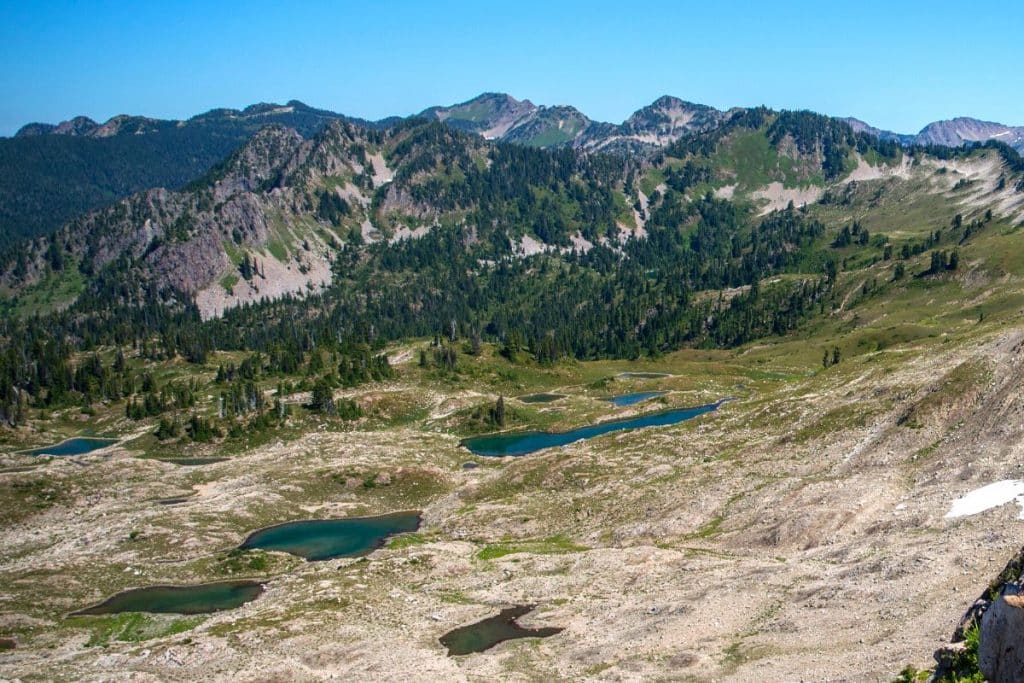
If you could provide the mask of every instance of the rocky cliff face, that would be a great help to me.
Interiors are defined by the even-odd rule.
[[[375,239],[390,214],[430,224],[439,213],[416,187],[445,163],[434,158],[439,149],[453,149],[464,155],[472,151],[475,139],[438,127],[441,141],[427,135],[422,143],[412,139],[396,152],[392,141],[412,137],[407,128],[383,132],[334,120],[309,141],[292,128],[268,125],[217,167],[182,191],[146,190],[70,222],[55,235],[52,242],[75,259],[82,271],[92,276],[114,267],[125,282],[146,283],[187,293],[198,301],[203,315],[213,315],[241,302],[310,291],[331,281],[331,263],[341,243]],[[0,275],[0,284],[16,291],[40,280],[48,271],[48,239],[32,243],[28,271],[15,277],[12,270]],[[399,182],[392,183],[395,173],[383,156],[385,152],[408,165]]]
[[[935,652],[937,664],[932,680],[938,682],[964,679],[979,672],[991,683],[1020,683],[1024,678],[1024,586],[1024,547],[1013,557],[965,613],[957,627],[950,643]],[[967,642],[976,637],[976,642]],[[976,660],[978,671],[974,670]]]
[[[235,271],[239,257],[280,261],[285,269],[293,268],[297,276],[289,289],[300,292],[309,281],[299,276],[310,258],[327,259],[325,244],[313,234],[302,236],[310,248],[301,255],[287,245],[271,254],[268,245],[282,241],[295,204],[307,207],[306,189],[289,187],[286,168],[298,164],[313,147],[294,130],[277,126],[264,129],[195,187],[178,193],[160,189],[148,190],[72,222],[58,233],[57,240],[71,252],[78,255],[86,272],[97,273],[120,260],[137,273],[139,279],[152,281],[159,287],[171,287],[194,295]],[[324,145],[331,136],[324,134],[316,144]]]
[[[992,683],[1018,683],[1024,679],[1024,596],[1014,593],[1004,593],[993,604],[982,621],[979,637],[979,669],[986,679]]]

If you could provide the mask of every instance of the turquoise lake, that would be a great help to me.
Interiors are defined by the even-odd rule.
[[[208,613],[235,608],[257,598],[263,591],[263,585],[256,581],[228,581],[190,586],[154,586],[130,590],[115,595],[98,605],[73,613],[77,615],[97,615],[130,612],[172,613],[190,615]]]
[[[501,433],[468,438],[462,441],[462,445],[477,455],[497,457],[526,455],[543,449],[561,446],[581,440],[597,437],[608,433],[650,427],[673,425],[716,410],[724,401],[697,407],[667,410],[624,419],[605,422],[564,432],[542,432],[534,431]]]
[[[395,534],[416,531],[421,523],[420,512],[403,512],[393,514],[371,517],[297,521],[266,528],[253,533],[240,545],[240,549],[259,549],[286,552],[313,561],[325,560],[343,557],[355,557],[365,555],[382,546],[387,538]]]
[[[662,391],[649,391],[647,392],[640,392],[611,397],[606,400],[618,407],[624,407],[634,405],[658,396],[664,395],[668,392]]]
[[[82,455],[117,443],[117,439],[106,439],[82,437],[75,437],[53,445],[25,451],[30,455],[69,456]]]

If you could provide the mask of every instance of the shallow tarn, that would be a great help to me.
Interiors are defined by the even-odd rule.
[[[638,429],[648,427],[673,425],[716,410],[724,401],[691,408],[672,409],[619,420],[612,420],[563,432],[544,432],[532,431],[500,433],[467,438],[460,444],[476,455],[494,457],[526,455],[547,448],[566,445],[581,440],[593,438],[612,432]]]
[[[653,398],[669,393],[665,391],[649,391],[647,392],[638,392],[611,397],[604,399],[617,407],[625,407],[637,404]]]
[[[117,439],[109,439],[86,437],[74,437],[55,444],[25,451],[28,455],[47,456],[56,456],[61,457],[81,455],[113,445],[117,443]]]
[[[557,401],[566,397],[562,394],[546,393],[535,393],[517,397],[520,402],[529,404],[538,403],[547,403]]]
[[[243,550],[254,549],[286,552],[313,561],[319,561],[344,557],[356,557],[365,555],[382,546],[386,539],[396,534],[417,531],[421,522],[420,511],[395,513],[382,516],[316,520],[305,520],[286,523],[259,530],[253,533],[238,547]]]
[[[176,465],[188,467],[200,466],[209,464],[213,464],[227,461],[229,458],[219,457],[194,457],[192,458],[158,458],[159,461]]]
[[[527,628],[520,626],[516,620],[535,609],[535,605],[519,605],[502,610],[497,616],[489,617],[475,623],[452,630],[439,639],[441,644],[447,648],[449,655],[456,656],[482,652],[508,640],[522,638],[546,638],[562,632],[564,628],[557,627]]]
[[[116,594],[99,604],[73,613],[72,616],[112,614],[126,612],[172,613],[189,615],[208,613],[236,608],[257,598],[264,590],[263,585],[256,581],[228,581],[187,586],[160,585],[129,590]]]
[[[185,503],[189,501],[192,495],[182,495],[184,496],[179,496],[157,499],[153,501],[159,505],[168,506],[176,505]]]

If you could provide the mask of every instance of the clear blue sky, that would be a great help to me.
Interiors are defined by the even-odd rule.
[[[834,115],[852,115],[888,129],[911,133],[933,120],[964,114],[1024,126],[1024,61],[1020,49],[1024,2],[997,0],[977,5],[941,0],[750,2],[612,2],[397,0],[254,2],[0,1],[0,135],[9,135],[28,121],[56,122],[80,113],[102,121],[119,112],[180,119],[216,107],[242,107],[253,102],[299,99],[309,104],[367,118],[411,114],[431,105],[461,102],[483,91],[501,91],[542,104],[572,104],[594,119],[618,122],[659,95],[670,94],[723,108],[764,104],[777,108],[807,108]]]

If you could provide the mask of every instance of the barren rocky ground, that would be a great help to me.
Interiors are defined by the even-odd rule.
[[[0,571],[0,635],[14,637],[17,648],[0,654],[0,677],[15,680],[321,680],[330,678],[445,680],[889,680],[907,663],[926,666],[973,598],[1020,545],[1020,509],[1010,504],[964,518],[944,518],[955,499],[988,483],[1021,477],[1023,331],[1003,323],[966,338],[945,338],[864,354],[827,370],[809,368],[782,344],[727,354],[678,353],[661,364],[675,376],[644,383],[668,390],[667,405],[694,405],[733,394],[719,411],[679,425],[614,434],[518,458],[492,459],[471,456],[448,431],[450,415],[479,400],[476,393],[400,381],[350,392],[365,405],[417,405],[421,418],[387,427],[367,420],[340,432],[328,425],[233,456],[225,462],[191,468],[144,458],[122,446],[75,458],[37,460],[16,453],[3,456],[4,517]],[[233,565],[227,552],[254,529],[286,520],[377,513],[423,509],[423,527],[364,558],[310,563],[279,553],[263,554],[259,570]],[[266,593],[238,609],[203,616],[71,617],[67,614],[123,589],[153,584],[202,582],[236,576],[265,578]],[[479,654],[449,658],[438,637],[513,604],[537,604],[522,625],[565,627],[553,638],[510,641]],[[572,424],[611,412],[583,385],[566,385],[567,405],[541,408]]]

